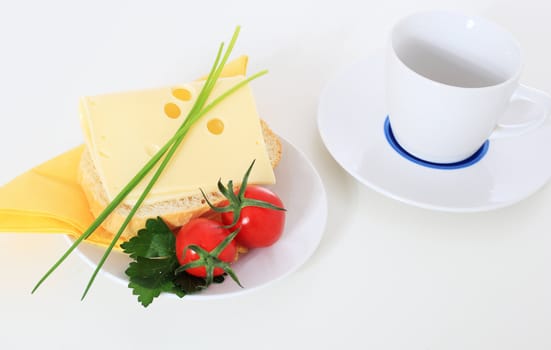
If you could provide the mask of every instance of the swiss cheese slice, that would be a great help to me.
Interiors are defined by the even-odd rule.
[[[80,99],[80,112],[85,141],[109,200],[113,199],[134,176],[173,135],[183,122],[194,103],[203,85],[203,80],[179,86],[85,97]],[[218,180],[240,182],[245,172],[254,159],[255,163],[248,183],[261,184],[271,184],[276,182],[264,141],[259,118],[251,89],[247,84],[221,102],[193,125],[147,198],[146,204],[197,194],[200,188],[206,191],[214,191]],[[211,93],[207,104],[236,84],[244,80],[244,75],[226,78],[220,78]],[[131,203],[137,200],[157,168],[156,166],[125,199]]]

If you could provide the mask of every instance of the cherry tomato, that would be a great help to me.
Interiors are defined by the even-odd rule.
[[[235,239],[239,245],[249,248],[267,247],[273,244],[279,239],[282,234],[285,222],[285,211],[258,207],[254,206],[247,206],[241,209],[240,216],[235,226],[229,230],[233,232],[236,228],[241,228]],[[263,187],[253,185],[249,185],[245,190],[244,195],[245,198],[254,199],[267,202],[277,207],[283,208],[283,204],[280,198],[273,192]],[[233,212],[226,212],[221,214],[222,222],[226,225],[230,225],[233,221]]]
[[[192,244],[197,245],[209,252],[216,248],[230,233],[227,229],[223,228],[220,223],[209,219],[202,218],[198,218],[190,221],[180,229],[176,237],[176,255],[181,266],[200,258],[199,254],[191,249],[187,249],[185,255],[183,255],[184,249]],[[237,253],[237,249],[235,241],[231,241],[227,247],[219,254],[218,258],[223,261],[230,263],[234,261]],[[197,277],[206,277],[206,270],[204,266],[187,269],[186,272]],[[214,276],[222,275],[224,272],[222,268],[216,267],[213,273]]]

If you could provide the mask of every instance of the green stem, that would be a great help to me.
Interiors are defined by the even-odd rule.
[[[120,237],[149,193],[168,164],[176,150],[191,127],[200,117],[202,109],[221,73],[232,51],[241,27],[237,27],[233,35],[229,45],[219,65],[220,54],[223,49],[223,44],[221,44],[215,61],[199,95],[191,110],[188,114],[183,124],[176,134],[177,136],[173,142],[166,142],[171,145],[165,158],[128,214],[125,220],[112,240],[95,269],[86,287],[81,299],[84,299],[87,294],[97,275]],[[193,118],[197,115],[199,117]]]
[[[254,80],[267,73],[267,71],[262,71],[242,81],[226,91],[203,109],[196,114],[196,118],[191,120],[192,122],[182,127],[174,136],[177,137],[169,151],[161,164],[137,201],[127,216],[121,227],[109,245],[97,266],[88,284],[82,297],[84,299],[97,275],[99,271],[104,264],[108,256],[114,247],[114,246],[131,220],[162,173],[183,139],[195,121],[204,115],[227,97],[234,93],[250,81]],[[189,115],[190,119],[193,116]]]
[[[42,284],[66,259],[77,247],[81,242],[89,237],[105,220],[127,196],[141,181],[159,161],[179,136],[176,134],[156,153],[128,183],[121,191],[106,207],[98,216],[84,233],[80,235],[65,253],[61,257],[43,276],[34,287],[31,292],[32,295]],[[220,59],[224,44],[222,43],[219,47],[215,61],[209,73],[207,81],[212,77],[212,74],[216,69]],[[196,104],[195,103],[190,112],[178,130],[181,131],[185,126],[190,115],[195,109]],[[204,85],[201,94],[202,94],[205,87]]]
[[[221,207],[216,207],[210,201],[202,189],[200,189],[204,199],[212,211],[219,213],[232,212],[233,219],[231,223],[221,227],[230,228],[236,225],[240,217],[242,209],[248,206],[251,206],[281,211],[285,211],[286,209],[276,206],[268,202],[254,199],[245,198],[245,190],[248,183],[248,179],[255,161],[254,159],[253,161],[244,175],[237,195],[233,187],[233,181],[230,179],[225,187],[220,178],[217,185],[220,193],[227,199],[228,205]]]
[[[185,133],[174,142],[159,167],[134,205],[128,214],[125,220],[107,248],[92,275],[82,296],[81,301],[85,298],[99,271],[103,266],[108,256],[133,217],[153,187],[168,164],[171,158],[189,129],[188,127]]]
[[[31,293],[34,293],[42,284],[57,268],[76,248],[80,243],[91,235],[141,181],[168,151],[171,152],[167,156],[151,181],[142,194],[140,203],[133,207],[131,213],[108,248],[92,277],[84,293],[83,298],[88,291],[99,270],[104,263],[108,255],[120,237],[120,234],[126,227],[139,206],[158,178],[183,138],[187,133],[190,127],[202,116],[227,97],[249,82],[267,73],[266,71],[261,72],[237,84],[221,95],[206,107],[202,109],[210,93],[223,69],[226,62],[236,41],[240,29],[238,26],[235,31],[227,51],[225,53],[221,64],[219,64],[221,53],[223,49],[223,42],[220,46],[215,62],[212,67],[208,77],[192,109],[176,133],[146,164],[130,181],[113,200],[106,207],[83,234],[79,236],[67,251],[62,256],[46,273],[35,286]]]
[[[222,252],[231,242],[239,232],[238,228],[223,239],[212,251],[208,251],[198,245],[191,244],[185,247],[181,253],[183,258],[189,248],[192,250],[200,257],[198,259],[187,263],[178,267],[173,273],[178,274],[192,268],[199,267],[205,267],[206,276],[205,277],[205,288],[213,283],[214,275],[214,269],[218,267],[221,268],[230,275],[233,280],[241,287],[242,286],[239,280],[229,264],[219,259],[219,256]],[[176,252],[177,255],[180,252]]]
[[[141,181],[159,161],[179,136],[174,135],[142,168],[127,184],[121,191],[106,207],[98,216],[84,233],[80,235],[65,253],[61,257],[43,276],[34,287],[31,292],[32,295],[42,284],[66,259],[77,247],[81,242],[89,237],[105,220],[127,196]],[[221,43],[214,63],[209,73],[207,80],[210,79],[218,64],[223,50],[223,43]],[[197,104],[195,104],[190,112],[178,130],[178,131],[182,130],[185,126],[190,114],[194,111]],[[201,92],[202,94],[205,87],[204,85]]]
[[[268,73],[268,70],[263,70],[234,85],[219,96],[204,108],[196,118],[192,120],[195,121],[205,114],[211,110],[223,100],[234,93],[242,87],[246,85],[250,82]]]
[[[167,144],[159,150],[121,191],[107,206],[98,216],[86,231],[77,238],[66,252],[62,256],[46,273],[35,286],[31,292],[34,293],[40,286],[57,268],[60,264],[64,262],[69,255],[73,252],[80,243],[91,235],[135,187],[155,165],[161,158],[171,145]]]

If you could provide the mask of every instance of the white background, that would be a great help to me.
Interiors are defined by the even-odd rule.
[[[32,297],[29,292],[36,281],[67,247],[61,236],[0,234],[0,349],[28,349],[32,346],[49,349],[175,348],[258,349],[334,348],[411,349],[551,349],[551,190],[549,186],[523,202],[498,211],[470,214],[447,214],[415,208],[384,197],[358,184],[336,164],[323,146],[316,127],[317,100],[324,85],[340,68],[384,47],[390,26],[400,17],[423,9],[451,9],[488,17],[512,32],[523,49],[525,64],[521,82],[551,92],[551,6],[547,0],[375,1],[150,1],[0,1],[0,183],[4,184],[20,173],[82,142],[77,112],[77,98],[84,95],[185,82],[208,70],[219,41],[228,41],[236,23],[243,26],[235,54],[250,54],[250,73],[266,68],[271,72],[253,85],[261,115],[274,129],[305,152],[319,171],[328,191],[329,217],[325,236],[314,256],[297,272],[267,288],[231,299],[197,301],[162,298],[144,310],[126,288],[101,275],[84,303],[78,300],[92,269],[77,257],[72,257]]]

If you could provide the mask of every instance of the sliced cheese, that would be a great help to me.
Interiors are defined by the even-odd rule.
[[[108,197],[111,201],[157,151],[171,138],[182,123],[193,105],[204,83],[199,81],[184,85],[80,98],[80,112],[85,141]],[[250,87],[246,85],[227,98],[200,119],[189,131],[167,167],[145,201],[151,203],[197,194],[200,188],[206,191],[216,191],[217,180],[240,182],[244,173],[252,161],[256,161],[248,182],[256,184],[273,184],[275,179],[262,135],[259,117]],[[208,103],[244,79],[244,75],[219,79],[209,98]],[[129,203],[135,202],[152,176],[155,169],[126,197]]]

